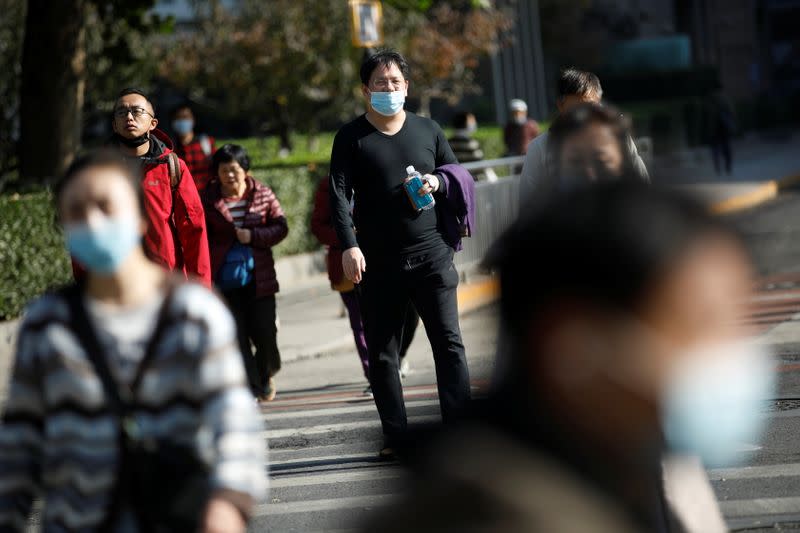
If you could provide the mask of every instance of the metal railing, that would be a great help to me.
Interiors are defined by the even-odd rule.
[[[455,263],[462,268],[473,266],[481,261],[491,246],[509,225],[517,218],[519,207],[519,173],[525,157],[517,156],[469,163],[462,165],[475,175],[488,169],[508,168],[508,177],[500,178],[496,181],[480,181],[476,183],[475,198],[476,214],[472,237],[463,239],[463,250],[455,255]]]

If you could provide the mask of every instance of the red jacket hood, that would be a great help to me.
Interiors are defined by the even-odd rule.
[[[174,144],[171,138],[163,131],[157,128],[150,133],[159,140],[165,145],[165,149],[160,157],[163,157],[174,150]]]

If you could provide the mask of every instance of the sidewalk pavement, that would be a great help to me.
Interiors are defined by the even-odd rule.
[[[277,303],[279,322],[278,341],[283,363],[322,356],[346,350],[355,351],[354,341],[347,316],[343,311],[343,307],[339,295],[331,289],[326,276],[320,276],[318,280],[312,281],[306,287],[277,295]],[[474,273],[469,276],[469,281],[458,286],[459,314],[465,314],[495,300],[499,291],[499,283],[495,277]]]

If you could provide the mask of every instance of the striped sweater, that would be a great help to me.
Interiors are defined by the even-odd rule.
[[[33,500],[38,496],[46,501],[42,517],[43,531],[91,530],[101,523],[109,506],[119,454],[117,449],[118,419],[107,406],[101,382],[72,330],[68,326],[69,314],[67,301],[59,295],[47,295],[29,306],[19,334],[15,363],[0,431],[0,531],[24,531]],[[136,396],[137,420],[145,437],[168,438],[194,447],[211,468],[211,484],[217,494],[227,497],[246,515],[256,500],[264,496],[266,488],[266,451],[262,424],[248,389],[232,318],[223,303],[202,286],[186,283],[176,289],[165,316],[169,324],[155,350],[155,358],[147,369]]]

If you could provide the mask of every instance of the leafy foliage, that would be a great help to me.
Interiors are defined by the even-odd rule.
[[[239,11],[226,11],[219,2],[198,0],[195,4],[200,23],[198,31],[188,32],[163,43],[164,53],[159,73],[199,100],[214,102],[231,117],[248,117],[253,126],[272,131],[280,127],[314,133],[326,125],[337,125],[363,109],[358,72],[363,52],[352,47],[349,36],[349,9],[346,2],[319,2],[315,0],[272,0],[267,3],[254,0],[242,0]],[[443,97],[454,103],[465,94],[479,91],[472,73],[481,57],[500,45],[499,32],[510,27],[509,16],[484,1],[478,3],[489,7],[473,8],[473,1],[439,2],[416,0],[394,0],[384,5],[384,30],[386,43],[406,54],[414,68],[412,91],[423,98],[423,109],[433,97]]]
[[[51,195],[47,191],[26,195],[8,195],[0,196],[0,320],[9,319],[18,315],[29,300],[41,294],[51,287],[67,282],[71,275],[70,265],[61,234],[55,224],[55,217]]]

